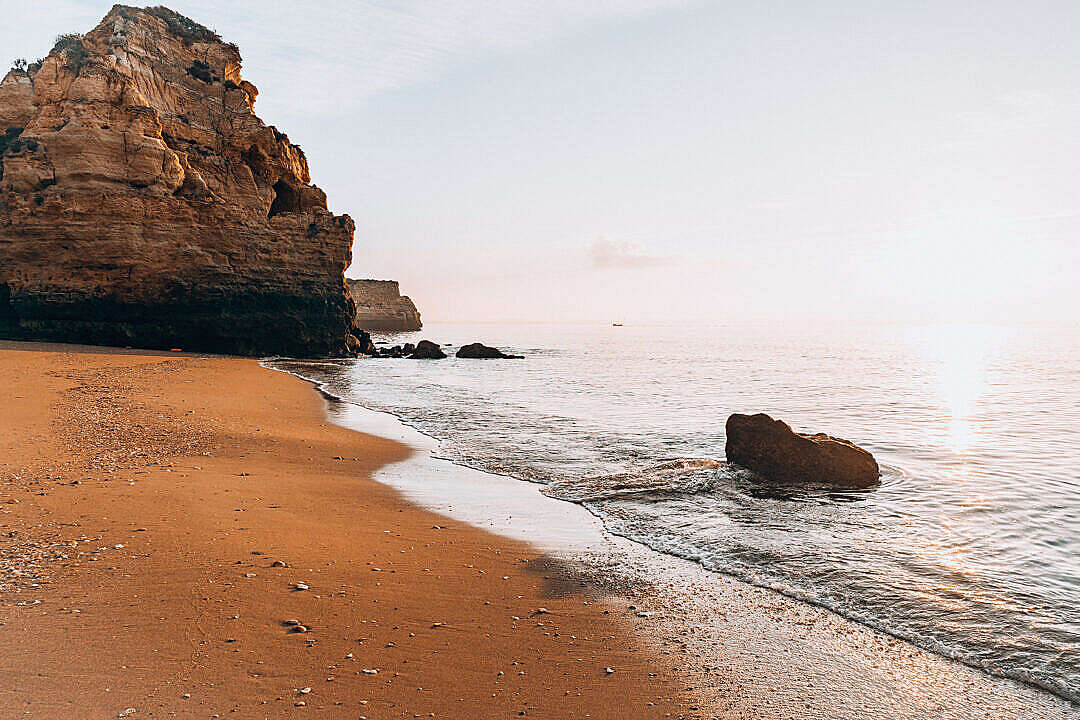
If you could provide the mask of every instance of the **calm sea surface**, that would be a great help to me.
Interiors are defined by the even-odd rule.
[[[278,363],[284,368],[326,384],[326,391],[371,408],[387,411],[440,441],[440,454],[463,464],[544,484],[546,494],[585,504],[614,533],[818,605],[993,673],[1028,681],[1080,702],[1080,328],[1033,329],[984,326],[805,328],[784,326],[628,327],[555,325],[430,325],[423,333],[392,336],[395,343],[426,338],[456,346],[476,340],[528,356],[517,361],[359,359],[332,363]],[[777,494],[744,471],[723,464],[725,421],[731,412],[760,412],[779,417],[801,431],[822,431],[854,441],[875,453],[884,472],[881,488],[865,492]]]

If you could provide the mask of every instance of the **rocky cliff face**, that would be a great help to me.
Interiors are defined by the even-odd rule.
[[[353,303],[345,291],[344,272],[351,259],[352,219],[328,213],[324,192],[312,185],[304,153],[275,128],[266,125],[252,112],[258,90],[240,77],[240,52],[205,28],[165,8],[140,9],[118,5],[86,36],[63,36],[43,63],[6,75],[0,89],[0,337],[212,351],[243,354],[336,355],[355,349]]]
[[[409,297],[400,295],[399,284],[395,281],[347,279],[349,292],[356,306],[356,323],[359,328],[371,331],[413,331],[420,330],[422,326],[418,310]]]

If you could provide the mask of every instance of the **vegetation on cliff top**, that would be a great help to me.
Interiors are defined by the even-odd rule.
[[[76,73],[87,60],[89,54],[84,44],[82,35],[78,33],[68,33],[57,36],[54,46],[51,52],[63,54],[67,68]]]
[[[123,17],[130,19],[135,12],[144,12],[164,21],[169,32],[179,38],[186,46],[195,43],[223,42],[220,36],[217,32],[164,6],[154,6],[141,9],[127,6],[116,6]],[[63,54],[68,69],[77,73],[89,59],[89,53],[84,42],[84,36],[79,33],[65,33],[57,36],[51,52]],[[41,66],[43,59],[30,64],[23,58],[18,58],[12,62],[12,69],[19,72],[33,74]],[[234,44],[228,46],[238,50]]]
[[[200,42],[221,42],[221,37],[214,31],[189,18],[163,6],[146,7],[146,12],[164,21],[171,33],[179,37],[187,43]]]
[[[11,71],[25,75],[33,76],[41,66],[45,59],[41,58],[33,62],[29,62],[24,58],[15,58],[11,64]]]

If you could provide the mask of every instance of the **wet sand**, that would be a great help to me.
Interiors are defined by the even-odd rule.
[[[418,508],[370,477],[379,467],[408,457],[407,446],[336,426],[326,419],[325,402],[306,382],[259,367],[253,360],[22,343],[0,343],[0,385],[5,391],[0,423],[0,670],[0,718],[207,717],[448,718],[622,718],[711,717],[675,673],[682,660],[636,627],[622,599],[553,563],[532,547]]]

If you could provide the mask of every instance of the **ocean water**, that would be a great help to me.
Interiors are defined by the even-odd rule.
[[[1080,703],[1080,328],[1021,328],[990,326],[793,327],[741,324],[728,326],[430,325],[422,333],[375,337],[397,343],[425,338],[455,346],[479,340],[527,356],[515,361],[362,359],[327,362],[278,361],[277,366],[322,383],[327,391],[349,401],[390,413],[439,441],[439,454],[454,462],[544,485],[546,495],[585,505],[612,533],[819,606],[996,675],[1019,679]],[[854,441],[874,453],[884,470],[880,488],[859,492],[778,491],[746,471],[724,463],[724,422],[731,412],[767,412],[801,431],[824,432]]]

